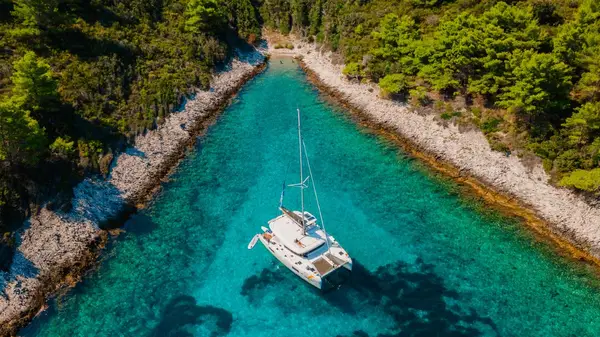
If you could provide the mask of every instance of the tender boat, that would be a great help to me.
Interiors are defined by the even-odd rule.
[[[338,286],[348,277],[352,269],[352,259],[335,238],[326,232],[308,157],[301,133],[301,119],[300,112],[298,108],[298,128],[300,167],[300,183],[289,185],[300,188],[301,211],[289,210],[283,206],[284,191],[286,186],[284,182],[281,195],[279,208],[282,214],[268,222],[269,228],[262,227],[262,233],[255,235],[248,246],[248,249],[252,249],[258,240],[286,267],[310,284],[320,289],[328,289]],[[308,188],[308,184],[312,185],[321,223],[320,225],[314,215],[304,210],[304,189]],[[307,166],[310,174],[304,178],[303,167],[303,157],[305,157]]]

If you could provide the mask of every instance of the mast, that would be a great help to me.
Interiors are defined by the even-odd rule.
[[[301,124],[301,117],[299,108],[297,108],[298,122],[298,128],[299,150],[299,155],[300,177],[300,183],[301,207],[301,212],[302,226],[303,234],[306,235],[306,231],[304,211],[304,188],[303,184],[304,180],[303,173],[303,158],[302,160],[303,154],[302,147]]]

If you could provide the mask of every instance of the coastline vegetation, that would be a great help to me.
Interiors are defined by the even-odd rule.
[[[70,207],[71,186],[87,174],[107,174],[113,155],[123,149],[135,136],[155,127],[196,88],[207,89],[214,67],[225,61],[239,44],[258,41],[261,31],[255,7],[250,0],[232,0],[224,2],[215,0],[128,0],[120,1],[98,0],[0,0],[0,233],[11,232],[40,203],[53,199],[54,207]]]
[[[259,11],[266,27],[285,33],[291,32],[322,44],[338,54],[346,65],[343,73],[350,79],[378,83],[383,96],[393,99],[408,99],[417,106],[440,102],[439,108],[434,104],[442,119],[464,119],[481,128],[490,141],[492,148],[508,153],[533,153],[542,159],[544,166],[556,184],[591,193],[600,194],[600,2],[593,0],[453,0],[354,0],[263,0]],[[457,111],[455,102],[465,102]]]
[[[291,0],[91,0],[0,0],[0,232],[10,232],[40,203],[53,199],[52,207],[69,208],[72,185],[88,174],[106,174],[116,153],[125,148],[134,137],[155,127],[196,88],[207,88],[214,67],[225,61],[238,43],[257,43],[263,27],[301,36],[331,49],[345,66],[343,73],[351,80],[378,83],[382,96],[433,108],[443,120],[468,122],[482,129],[494,150],[521,155],[532,153],[540,158],[555,184],[594,194],[600,194],[600,3],[592,0]],[[275,47],[293,49],[293,44],[283,43]]]

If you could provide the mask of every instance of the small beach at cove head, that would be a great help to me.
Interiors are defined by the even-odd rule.
[[[546,245],[538,243],[517,219],[508,218],[482,208],[474,201],[456,194],[452,182],[433,178],[422,165],[381,137],[354,124],[343,110],[322,100],[317,89],[308,82],[304,73],[290,58],[272,58],[266,71],[250,81],[202,137],[164,184],[156,198],[125,223],[124,233],[110,243],[97,268],[66,294],[51,301],[50,307],[18,334],[22,336],[355,336],[576,336],[595,337],[600,328],[600,295],[596,276],[575,262],[556,257]],[[336,291],[322,293],[306,284],[277,262],[262,246],[247,250],[248,242],[260,227],[279,213],[277,209],[283,179],[298,177],[288,163],[297,160],[297,153],[289,149],[297,145],[296,107],[303,111],[303,129],[326,225],[356,261],[351,279]],[[297,208],[297,191],[291,190],[285,195],[291,207]],[[305,207],[316,215],[316,205],[309,200]]]

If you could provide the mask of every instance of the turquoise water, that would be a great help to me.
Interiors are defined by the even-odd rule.
[[[515,221],[482,210],[454,193],[452,185],[429,177],[418,164],[381,139],[358,128],[344,114],[320,99],[299,68],[289,60],[274,60],[267,71],[248,84],[180,166],[153,202],[124,225],[127,232],[114,241],[98,269],[20,333],[25,336],[354,336],[597,336],[600,329],[600,295],[591,275],[567,261],[556,259]],[[251,252],[246,247],[253,235],[277,213],[282,178],[296,183],[296,105],[303,111],[304,133],[328,230],[340,241],[356,261],[352,279],[336,291],[321,294],[283,268],[259,243]],[[287,189],[286,204],[294,208],[298,192]],[[309,199],[308,209],[316,214],[315,204]]]

